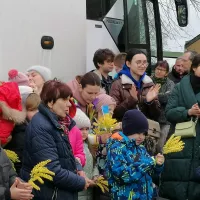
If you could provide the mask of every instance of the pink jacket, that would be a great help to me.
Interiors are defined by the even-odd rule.
[[[75,126],[69,131],[69,136],[70,144],[71,144],[74,156],[76,158],[80,159],[82,167],[84,167],[86,162],[86,159],[84,151],[82,135],[80,130]]]

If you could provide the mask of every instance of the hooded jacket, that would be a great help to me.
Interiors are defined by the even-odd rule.
[[[152,200],[153,192],[153,188],[151,174],[159,174],[162,172],[163,166],[156,165],[154,160],[147,152],[143,145],[136,145],[134,138],[131,140],[121,132],[120,133],[116,133],[111,136],[107,143],[107,160],[106,167],[108,172],[107,176],[110,188],[111,196],[113,200],[117,199],[120,200],[128,199],[133,200]]]
[[[113,118],[115,118],[119,121],[122,121],[122,119],[126,111],[137,108],[137,105],[141,111],[142,113],[146,115],[146,117],[151,119],[157,121],[161,113],[160,104],[157,98],[150,103],[146,103],[146,96],[149,90],[154,84],[151,78],[145,74],[142,76],[138,82],[133,79],[130,74],[130,71],[126,65],[125,65],[122,71],[118,74],[119,78],[113,82],[111,89],[110,94],[115,100],[117,105],[114,111]],[[138,100],[132,97],[129,91],[132,87],[132,85],[135,85],[137,89],[138,93]]]
[[[18,86],[17,83],[11,82],[5,82],[1,83],[0,84],[0,136],[1,144],[3,145],[7,143],[8,141],[8,137],[10,136],[15,124],[20,124],[24,122],[25,120],[26,114],[23,110],[22,112],[22,104]]]

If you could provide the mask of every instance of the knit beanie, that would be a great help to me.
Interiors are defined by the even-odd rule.
[[[51,70],[48,68],[43,66],[35,65],[37,66],[33,66],[28,69],[27,72],[34,71],[35,71],[41,75],[45,82],[50,80],[51,78]]]
[[[101,111],[101,107],[105,105],[109,105],[107,106],[111,105],[115,105],[116,107],[116,103],[115,101],[112,97],[108,95],[103,93],[103,94],[98,95],[96,99],[97,99],[96,110],[97,112]]]
[[[33,88],[32,88],[28,86],[19,86],[19,90],[22,100],[22,104],[25,105],[27,97],[32,93],[33,93]]]
[[[80,129],[85,128],[89,128],[91,127],[91,123],[90,120],[83,111],[78,108],[77,109],[76,114],[74,118],[72,119],[76,122],[76,126]]]
[[[12,82],[16,82],[18,85],[19,86],[28,86],[29,84],[29,80],[27,75],[21,72],[19,72],[15,69],[13,69],[9,71],[8,74],[8,81]]]
[[[122,128],[124,135],[129,136],[136,133],[147,133],[148,131],[148,127],[149,127],[147,119],[144,114],[140,111],[136,109],[134,109],[126,112],[122,120]]]

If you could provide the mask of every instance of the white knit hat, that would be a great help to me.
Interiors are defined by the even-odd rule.
[[[76,126],[80,129],[85,128],[89,128],[91,127],[91,123],[89,118],[87,117],[85,113],[78,108],[77,109],[76,114],[74,118],[72,119],[76,122]]]
[[[33,94],[33,88],[32,88],[28,86],[19,86],[19,89],[22,100],[22,103],[25,104],[27,98],[32,92]]]
[[[28,68],[27,72],[34,71],[38,72],[43,78],[45,82],[51,80],[51,70],[48,68],[43,66],[35,65],[37,66],[33,66],[29,68]]]

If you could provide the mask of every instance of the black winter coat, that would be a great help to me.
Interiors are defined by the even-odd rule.
[[[16,172],[19,174],[22,166],[22,162],[23,152],[25,140],[25,133],[27,125],[27,123],[23,123],[25,124],[17,125],[16,125],[12,132],[12,139],[4,148],[15,152],[18,155],[19,159],[21,162],[13,164],[15,165]]]
[[[33,117],[26,130],[25,144],[23,161],[21,173],[21,177],[27,182],[30,177],[30,173],[33,167],[40,162],[49,159],[52,161],[47,166],[49,170],[53,171],[55,175],[53,179],[53,182],[45,180],[45,183],[42,185],[39,184],[41,191],[36,191],[34,190],[33,194],[35,195],[34,199],[39,200],[78,200],[78,191],[84,190],[85,183],[85,179],[77,175],[75,158],[74,158],[69,140],[58,121],[58,117],[48,109],[45,105],[41,104],[39,107],[39,112]]]

